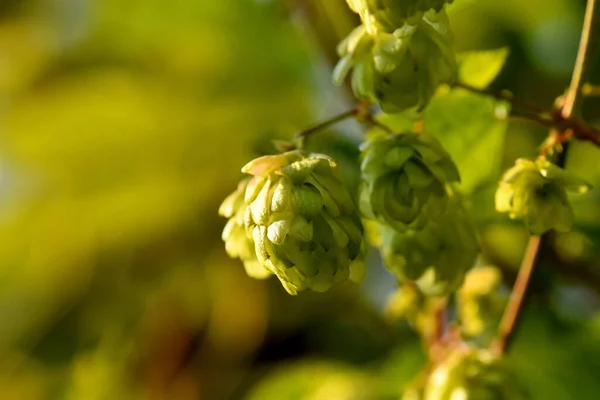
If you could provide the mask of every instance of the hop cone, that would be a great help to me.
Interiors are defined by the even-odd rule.
[[[451,400],[455,399],[474,400],[488,400],[492,399],[503,400],[521,400],[529,398],[525,393],[515,376],[502,359],[494,356],[487,350],[471,348],[465,345],[453,349],[431,374],[425,389],[424,400]]]
[[[582,193],[587,192],[591,186],[587,183],[541,157],[535,160],[518,159],[515,165],[504,174],[496,193],[496,211],[501,212],[508,212],[511,219],[522,219],[529,230],[532,234],[541,234],[551,229],[563,232],[570,230],[573,224],[574,216],[571,206],[567,197],[567,191]]]
[[[341,57],[333,73],[333,83],[340,85],[352,70],[352,88],[356,96],[381,105],[384,112],[392,113],[414,108],[421,111],[428,103],[440,84],[452,82],[455,78],[456,68],[455,54],[447,15],[443,9],[440,13],[429,12],[412,24],[407,24],[391,33],[369,31],[368,26],[363,24],[355,29],[338,47],[338,52]]]
[[[432,9],[439,12],[447,2],[451,4],[452,0],[347,0],[349,7],[355,12],[361,16],[363,23],[370,27],[370,31],[381,30],[388,32],[392,32],[406,23],[410,23],[421,17],[424,12]]]
[[[237,233],[235,243],[229,234],[232,250],[227,250],[231,256],[246,255],[248,243],[253,243],[257,260],[264,270],[276,275],[289,293],[294,295],[303,290],[326,291],[334,284],[349,279],[360,280],[364,272],[363,256],[364,246],[362,226],[351,197],[341,181],[334,161],[326,156],[306,153],[301,151],[292,151],[283,154],[258,158],[243,167],[242,171],[253,176],[248,182],[245,189],[244,202],[240,207],[243,212],[246,241]],[[241,226],[236,219],[235,228]]]
[[[383,239],[382,255],[386,265],[400,280],[413,281],[426,296],[441,296],[449,294],[456,290],[462,283],[466,272],[473,266],[479,250],[479,246],[475,230],[469,216],[462,206],[459,199],[453,194],[444,214],[440,218],[430,221],[424,229],[399,232],[387,226],[380,225]]]
[[[360,210],[367,218],[376,219],[400,232],[409,229],[422,229],[433,218],[439,217],[444,211],[448,198],[445,183],[459,181],[459,173],[450,156],[434,138],[412,133],[392,135],[376,131],[361,147],[362,153],[361,171],[363,182],[360,191]]]
[[[509,296],[508,290],[503,286],[501,273],[497,268],[490,266],[473,268],[466,276],[464,283],[457,293],[457,309],[463,334],[470,336],[478,336],[494,332],[503,312]]]

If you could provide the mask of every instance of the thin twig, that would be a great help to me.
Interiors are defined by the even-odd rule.
[[[298,139],[309,136],[313,134],[321,131],[337,123],[345,120],[355,116],[359,109],[355,107],[351,109],[332,117],[327,120],[317,124],[312,127],[300,132],[295,135],[294,139]]]
[[[570,85],[564,100],[564,104],[561,114],[564,119],[578,117],[583,99],[581,88],[583,84],[587,79],[590,73],[592,54],[596,46],[598,25],[600,25],[600,3],[596,0],[588,0],[583,28],[575,67]],[[540,236],[534,236],[530,238],[521,267],[512,291],[510,299],[499,326],[497,339],[492,345],[492,349],[499,353],[505,352],[508,348],[515,333],[527,287],[539,253],[548,235]],[[565,143],[562,152],[556,161],[557,165],[564,166],[566,161],[567,142]]]
[[[518,275],[514,284],[510,298],[498,327],[498,338],[491,346],[491,350],[497,353],[501,353],[505,351],[508,346],[520,313],[523,301],[530,278],[534,268],[535,263],[541,243],[541,236],[533,236],[530,240],[520,267]]]
[[[563,113],[561,109],[556,110],[550,109],[546,109],[534,103],[515,97],[507,91],[495,92],[491,90],[476,88],[463,83],[456,83],[454,86],[480,94],[494,97],[511,103],[512,107],[510,114],[511,117],[529,120],[543,125],[549,127],[555,128],[555,132],[571,130],[573,135],[555,135],[554,143],[562,143],[566,140],[575,137],[580,140],[584,141],[588,141],[600,147],[600,130],[593,128],[581,119]],[[524,110],[516,109],[520,108]]]
[[[535,103],[515,96],[509,91],[505,90],[498,92],[488,89],[482,89],[474,87],[464,83],[456,82],[454,86],[473,92],[493,97],[511,103],[512,106],[521,108],[537,113],[545,113],[549,110]]]
[[[545,118],[539,115],[528,112],[524,112],[516,110],[511,110],[510,115],[511,118],[520,119],[528,121],[537,123],[550,128],[555,126],[555,122],[549,118]]]
[[[582,94],[586,96],[592,97],[593,96],[600,96],[600,86],[596,86],[588,83],[582,86]]]

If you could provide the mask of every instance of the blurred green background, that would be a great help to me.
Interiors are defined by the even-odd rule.
[[[247,278],[240,262],[228,259],[219,235],[225,222],[216,213],[221,200],[236,186],[241,166],[253,157],[273,151],[271,139],[288,139],[300,129],[348,107],[352,102],[344,88],[334,88],[329,79],[337,42],[358,22],[342,0],[1,0],[0,5],[0,400],[81,399],[211,399],[292,400],[399,399],[403,386],[417,374],[425,361],[418,338],[405,324],[385,319],[384,303],[396,285],[372,251],[367,280],[359,287],[348,283],[325,294],[304,293],[296,297],[288,296],[276,280],[258,281]],[[600,247],[600,195],[596,191],[576,200],[578,222],[576,231],[555,238],[535,275],[525,317],[511,355],[534,399],[597,399],[600,395]],[[511,48],[508,62],[493,86],[549,106],[569,83],[583,17],[584,2],[571,0],[458,0],[451,12],[458,50]],[[521,226],[493,213],[493,190],[501,172],[520,156],[533,156],[547,131],[528,123],[510,123],[504,139],[491,145],[489,173],[470,191],[472,210],[481,229],[485,262],[501,266],[509,283],[514,276],[528,236]],[[311,142],[312,147],[337,157],[354,183],[360,126],[347,122]],[[573,146],[568,166],[600,187],[600,151],[584,143]],[[480,168],[482,155],[465,148],[461,164],[464,170]],[[590,99],[584,113],[590,122],[599,122],[600,101]]]

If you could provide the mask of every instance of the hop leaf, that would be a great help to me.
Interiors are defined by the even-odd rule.
[[[503,359],[495,356],[487,350],[473,348],[466,345],[462,345],[453,349],[430,375],[424,394],[424,400],[449,400],[453,399],[476,400],[485,399],[516,400],[527,399],[528,397],[512,372],[508,367]]]
[[[405,24],[391,32],[370,29],[368,24],[359,25],[338,47],[338,52],[341,58],[333,74],[333,83],[340,84],[352,70],[352,87],[356,97],[380,104],[383,110],[391,113],[413,108],[419,110],[424,109],[440,84],[453,82],[457,69],[452,37],[446,12],[442,9],[439,13],[428,12],[409,24]]]
[[[459,173],[449,155],[434,138],[412,133],[393,135],[376,132],[361,146],[362,154],[361,170],[363,182],[360,189],[360,210],[368,218],[375,219],[397,231],[409,229],[420,230],[432,219],[442,215],[448,201],[448,195],[445,187],[446,183],[459,181]]]
[[[360,16],[364,24],[368,26],[370,32],[375,32],[379,31],[392,32],[406,23],[410,23],[421,18],[424,12],[432,9],[439,12],[447,2],[451,4],[452,0],[347,0],[349,7]]]
[[[311,154],[297,150],[278,155],[261,157],[245,165],[241,171],[254,176],[245,184],[245,189],[238,188],[238,192],[244,191],[243,203],[238,194],[224,202],[222,215],[230,215],[229,208],[236,208],[236,217],[243,218],[244,240],[238,232],[234,243],[231,234],[227,235],[226,247],[230,241],[232,249],[227,252],[234,257],[246,254],[248,243],[252,243],[257,261],[263,269],[278,277],[286,290],[292,295],[307,289],[318,291],[326,291],[334,284],[350,279],[358,282],[364,274],[363,256],[365,248],[362,225],[350,195],[343,185],[334,161],[325,155]],[[234,227],[240,227],[238,218]],[[229,207],[234,202],[237,207]]]
[[[532,234],[541,234],[551,229],[563,232],[570,230],[573,224],[574,214],[567,196],[567,191],[579,193],[585,193],[591,188],[589,184],[548,161],[544,157],[540,157],[535,160],[523,159],[518,159],[515,165],[504,174],[496,193],[496,211],[501,212],[508,212],[511,219],[522,219],[526,226]]]
[[[486,333],[493,333],[503,312],[509,296],[508,290],[503,286],[501,273],[497,268],[490,266],[471,269],[467,274],[464,283],[457,293],[457,304],[458,314],[461,324],[462,332],[469,336],[480,336]]]
[[[454,291],[462,284],[466,271],[472,267],[479,251],[479,247],[475,229],[469,216],[456,195],[452,195],[445,212],[440,218],[430,221],[424,229],[399,232],[388,226],[380,225],[383,239],[382,254],[386,265],[400,280],[413,281],[426,296],[441,296],[449,294]]]

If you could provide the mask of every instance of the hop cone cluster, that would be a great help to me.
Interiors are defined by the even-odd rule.
[[[354,30],[338,45],[338,52],[341,57],[333,73],[333,83],[340,85],[348,74],[352,71],[352,89],[357,97],[375,103],[379,103],[383,111],[391,113],[411,109],[421,110],[427,105],[440,84],[453,82],[456,74],[456,63],[452,37],[446,12],[442,8],[439,12],[429,11],[392,29],[380,29],[373,25],[365,22]]]
[[[521,219],[532,234],[541,234],[551,229],[563,232],[570,230],[573,224],[574,214],[567,196],[567,191],[578,193],[585,193],[592,187],[585,181],[574,176],[563,169],[551,163],[541,156],[535,160],[523,159],[518,159],[515,165],[504,174],[496,193],[496,210],[500,212],[508,212],[511,219]]]
[[[450,198],[445,211],[439,218],[433,219],[421,230],[410,229],[401,232],[382,224],[380,226],[383,240],[382,255],[387,267],[400,279],[414,282],[426,296],[441,296],[449,294],[456,290],[463,282],[466,272],[473,266],[479,251],[479,246],[474,225],[457,195],[453,194]]]
[[[470,270],[466,277],[463,285],[457,293],[457,309],[463,334],[470,336],[480,336],[485,334],[494,332],[503,312],[509,297],[508,290],[503,286],[501,273],[496,267],[489,266],[475,268]]]
[[[398,231],[409,229],[421,230],[431,219],[439,218],[444,212],[448,199],[446,184],[460,180],[458,169],[451,158],[438,141],[431,137],[414,133],[388,134],[375,130],[361,146],[362,156],[361,173],[363,182],[360,191],[360,209],[365,217],[376,220]]]
[[[451,3],[453,0],[347,0],[349,7],[360,16],[364,24],[370,27],[370,31],[381,31],[392,32],[406,23],[414,22],[421,18],[424,12],[429,10],[440,11],[446,3]]]
[[[487,350],[471,348],[465,345],[452,350],[431,374],[424,392],[424,400],[451,400],[455,399],[474,400],[492,399],[505,400],[520,400],[529,398],[525,392],[503,360],[493,355]]]
[[[274,274],[291,295],[304,290],[327,291],[332,285],[351,279],[359,282],[364,273],[364,264],[362,260],[364,253],[363,228],[350,195],[342,183],[335,162],[327,156],[295,150],[283,154],[261,157],[244,166],[242,171],[254,177],[241,183],[237,191],[228,197],[221,207],[221,215],[231,218],[222,232],[228,255],[242,259],[249,275],[259,278]]]

